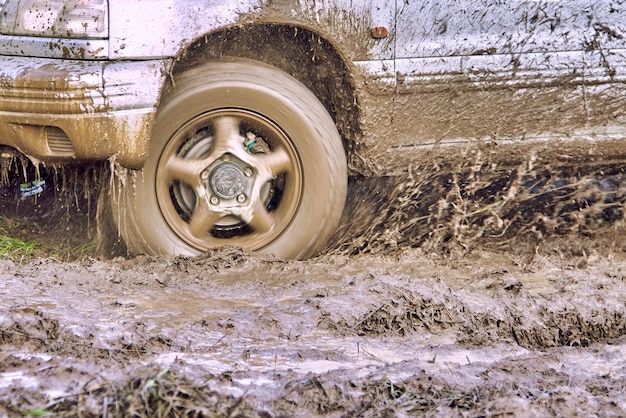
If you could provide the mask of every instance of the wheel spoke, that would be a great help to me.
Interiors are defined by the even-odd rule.
[[[272,177],[274,177],[282,173],[287,172],[292,170],[292,162],[290,156],[283,148],[279,148],[269,154],[265,155],[259,155],[258,157],[261,163],[267,167],[271,173]]]
[[[199,199],[199,202],[193,212],[190,220],[188,224],[188,230],[189,234],[198,239],[203,239],[208,237],[211,229],[223,216],[219,213],[212,210],[204,199]]]
[[[201,160],[197,160],[185,159],[177,156],[173,156],[166,162],[165,171],[169,178],[179,181],[192,187],[195,187],[200,184],[201,171],[205,165]]]
[[[261,200],[257,200],[252,208],[250,219],[243,219],[258,233],[266,233],[272,230],[275,224],[275,221],[273,217],[267,210]]]
[[[239,136],[239,126],[240,122],[239,119],[231,116],[223,116],[215,119],[214,127],[215,131],[214,138],[214,153],[218,155],[228,152],[234,153],[238,150],[241,140]]]

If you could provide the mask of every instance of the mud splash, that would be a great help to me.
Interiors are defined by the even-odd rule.
[[[439,175],[376,179],[353,179],[342,229],[327,252],[312,260],[287,262],[230,248],[217,249],[197,258],[172,257],[99,260],[91,252],[67,262],[42,249],[39,258],[0,262],[0,415],[101,416],[377,416],[450,416],[511,414],[517,416],[626,415],[626,320],[626,257],[619,237],[623,232],[624,179],[621,166],[599,171],[524,172],[513,170],[500,177],[481,172],[442,170]],[[87,216],[71,217],[73,227],[87,229]],[[49,214],[55,226],[71,209]],[[48,207],[46,194],[33,207]],[[50,228],[46,235],[37,239],[53,240]]]
[[[477,248],[532,254],[540,247],[552,252],[556,241],[564,242],[563,251],[584,253],[583,245],[616,249],[620,244],[615,235],[623,228],[623,203],[626,199],[626,166],[617,164],[591,167],[548,166],[534,167],[531,159],[518,166],[500,170],[488,169],[483,160],[457,162],[448,166],[425,167],[420,170],[410,170],[407,176],[379,178],[355,178],[350,182],[349,199],[341,227],[329,248],[332,254],[391,253],[402,248],[420,248],[426,252],[442,255],[465,255]],[[581,246],[565,238],[573,234]]]

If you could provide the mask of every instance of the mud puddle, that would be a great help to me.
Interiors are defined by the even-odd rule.
[[[327,252],[312,260],[287,262],[226,247],[192,259],[179,257],[100,260],[95,253],[62,250],[69,245],[60,239],[31,257],[0,261],[0,416],[312,416],[626,416],[626,255],[621,238],[624,232],[621,210],[626,188],[618,169],[599,178],[593,173],[562,173],[543,180],[510,172],[499,182],[482,177],[478,185],[449,175],[354,181],[341,229]],[[19,222],[29,222],[42,213],[63,227],[58,236],[71,235],[91,243],[93,219],[82,203],[80,213],[66,208],[54,215],[43,194]],[[34,232],[52,241],[57,236],[38,224]],[[79,254],[68,260],[61,255]]]
[[[509,255],[483,251],[453,262],[408,249],[392,255],[325,256],[305,262],[284,262],[227,248],[196,258],[141,258],[130,260],[63,262],[43,258],[23,265],[8,261],[0,263],[0,297],[2,356],[0,360],[0,412],[16,417],[25,411],[48,412],[53,416],[162,415],[181,413],[234,416],[289,416],[322,414],[332,416],[424,415],[437,416],[511,413],[520,416],[577,415],[623,415],[626,411],[626,382],[625,259],[590,255],[585,268],[570,267],[560,258],[536,256],[532,263],[522,266]]]

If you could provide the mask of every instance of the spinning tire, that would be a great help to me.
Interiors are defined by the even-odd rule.
[[[336,230],[345,203],[347,187],[347,169],[344,149],[333,120],[318,99],[300,82],[276,68],[252,60],[231,59],[211,62],[187,71],[178,77],[157,112],[149,155],[142,170],[127,178],[119,193],[111,193],[114,222],[130,253],[156,255],[196,255],[218,246],[233,245],[286,258],[304,259],[318,253]]]

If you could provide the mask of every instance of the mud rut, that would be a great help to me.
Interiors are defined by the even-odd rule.
[[[89,180],[68,194],[50,188],[36,200],[21,200],[5,185],[2,212],[28,228],[42,244],[34,259],[0,261],[0,415],[101,416],[407,416],[471,416],[512,414],[516,416],[626,416],[626,259],[622,205],[626,195],[626,178],[618,165],[590,169],[525,170],[520,167],[489,174],[466,167],[442,167],[436,175],[413,172],[398,178],[351,179],[348,205],[338,234],[325,253],[310,261],[286,262],[226,247],[196,258],[99,259],[94,252],[95,224]]]

